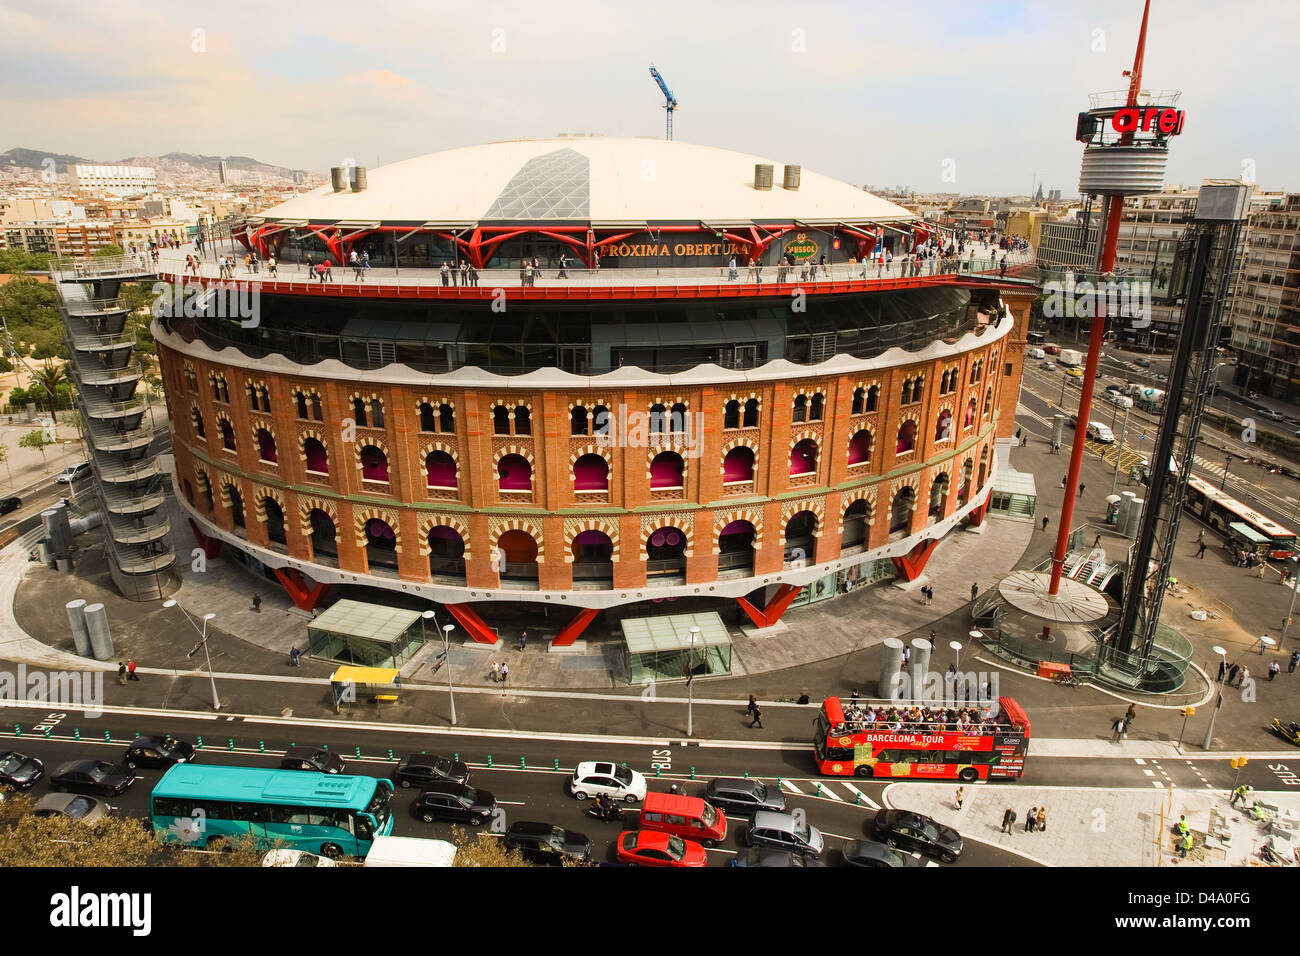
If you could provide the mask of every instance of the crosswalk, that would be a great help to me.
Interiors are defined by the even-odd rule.
[[[1179,785],[1170,771],[1173,770],[1181,775],[1184,783],[1189,787],[1205,789],[1215,789],[1205,776],[1196,762],[1184,759],[1170,758],[1163,760],[1154,759],[1134,758],[1134,762],[1155,789],[1180,789]],[[1189,773],[1195,778],[1195,782],[1188,778]]]
[[[782,777],[780,784],[782,790],[793,795],[826,799],[832,801],[864,806],[873,809],[882,809],[881,805],[873,800],[851,783],[837,780],[800,780],[800,786]],[[847,791],[846,796],[837,791]]]

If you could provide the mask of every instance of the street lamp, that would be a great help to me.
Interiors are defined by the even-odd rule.
[[[1300,582],[1297,578],[1296,571],[1292,571],[1289,583],[1292,592],[1292,596],[1287,616],[1282,625],[1282,630],[1278,645],[1279,651],[1286,638],[1288,629],[1294,611],[1296,599],[1297,586]],[[1287,559],[1295,567],[1300,560],[1297,557],[1293,556]]]
[[[450,719],[452,725],[457,725],[457,720],[454,699],[454,693],[451,674],[449,646],[450,633],[454,630],[454,624],[449,624],[442,626],[444,645],[444,653],[446,657],[445,665],[447,669],[447,677],[450,707]]]
[[[1220,491],[1225,490],[1228,469],[1232,462],[1232,457],[1226,457],[1223,475],[1221,481]]]
[[[693,653],[696,640],[701,629],[697,626],[691,626],[690,631],[690,645],[688,655],[687,681],[688,691],[688,716],[687,737],[693,736]]]
[[[200,630],[201,638],[200,644],[191,650],[187,657],[191,657],[197,650],[199,646],[203,647],[211,684],[212,696],[212,704],[214,711],[219,711],[221,706],[215,685],[215,680],[209,652],[206,633],[208,622],[217,616],[211,612],[204,614],[202,618],[203,622],[201,630],[194,623],[184,608],[180,608],[187,619],[196,630]],[[169,599],[163,603],[164,608],[180,607],[174,599]]]
[[[1211,718],[1203,744],[1203,749],[1208,751],[1211,746],[1214,725],[1218,710],[1222,704],[1222,693],[1224,680],[1226,676],[1227,652],[1222,646],[1214,645],[1211,650],[1221,658],[1220,672],[1214,707],[1212,711]]]

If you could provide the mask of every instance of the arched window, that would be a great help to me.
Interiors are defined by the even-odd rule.
[[[752,427],[757,427],[759,419],[759,404],[757,399],[751,398],[745,402],[744,411],[743,426],[747,428]]]
[[[309,522],[311,530],[310,538],[313,557],[323,556],[337,558],[337,534],[334,521],[327,513],[320,509],[313,509],[309,516]]]
[[[387,458],[383,451],[374,445],[366,445],[361,450],[360,457],[363,480],[382,482],[389,482],[389,472]]]
[[[358,397],[352,399],[354,424],[359,427],[368,427],[367,407],[364,399]]]
[[[259,451],[259,459],[266,462],[274,463],[278,462],[275,439],[270,433],[268,429],[262,428],[257,429],[257,436]]]
[[[266,518],[267,531],[269,540],[281,544],[287,544],[285,529],[285,520],[283,510],[275,498],[265,495],[262,500],[262,505]]]
[[[365,523],[364,532],[368,565],[372,568],[376,566],[395,568],[398,564],[395,531],[387,522],[379,518],[371,518]]]
[[[669,432],[678,434],[684,433],[686,429],[687,411],[685,404],[681,403],[675,403],[671,409],[669,417]]]
[[[906,421],[900,426],[897,437],[896,454],[902,454],[910,452],[914,449],[915,445],[916,424],[911,421]]]
[[[791,451],[789,473],[790,477],[797,477],[815,473],[817,461],[817,443],[811,438],[799,441]]]
[[[953,438],[953,424],[951,412],[946,409],[942,409],[939,414],[936,422],[935,439],[936,442],[943,442]]]
[[[510,435],[510,414],[508,409],[502,405],[496,405],[493,410],[493,433],[499,435]]]
[[[923,396],[923,391],[925,380],[924,376],[918,376],[913,383],[912,402],[918,402],[922,400]]]
[[[910,404],[912,392],[912,379],[904,379],[902,386],[900,399],[902,405]]]
[[[847,463],[851,466],[870,463],[874,439],[870,432],[864,429],[856,432],[850,440]]]
[[[219,426],[222,438],[222,445],[225,450],[236,451],[236,445],[234,431],[232,426],[229,420],[223,418],[219,420]]]
[[[913,490],[909,487],[904,487],[898,493],[893,500],[890,517],[890,535],[905,536],[910,527],[915,498]]]
[[[320,395],[314,392],[309,396],[310,412],[310,419],[316,421],[323,421],[323,413],[322,400]]]
[[[421,402],[419,407],[420,427],[420,432],[434,432],[437,430],[434,410],[431,404],[427,402]]]
[[[587,409],[583,405],[578,405],[573,408],[571,412],[571,435],[580,436],[584,436],[589,434],[589,417]]]
[[[592,419],[592,435],[605,436],[609,435],[610,421],[610,416],[608,408],[603,405],[598,405],[593,408]]]
[[[370,418],[370,427],[377,428],[384,428],[384,418],[383,403],[382,399],[375,398],[371,400],[369,404]]]
[[[942,373],[941,381],[940,394],[947,394],[949,387],[950,372],[946,370]]]
[[[976,402],[974,398],[971,398],[968,403],[964,420],[963,428],[969,428],[974,425],[976,417]]]
[[[518,454],[510,454],[501,458],[498,464],[499,486],[500,491],[507,492],[532,491],[531,473],[531,466],[527,460]]]
[[[657,403],[651,406],[649,414],[649,419],[650,435],[664,434],[666,426],[666,413],[664,405]]]
[[[445,403],[441,403],[438,408],[438,431],[445,434],[450,434],[455,432],[455,421],[454,410],[451,405]]]
[[[530,411],[527,406],[520,405],[515,408],[514,415],[515,435],[531,435]]]
[[[609,464],[601,455],[590,453],[578,457],[573,466],[574,492],[581,492],[608,491],[609,485]]]
[[[740,427],[740,403],[736,400],[729,400],[724,407],[724,416],[723,429],[735,429]]]
[[[309,437],[304,440],[303,449],[306,461],[306,471],[322,475],[329,475],[328,456],[326,449],[319,440],[313,437]]]
[[[869,388],[867,393],[866,410],[868,412],[876,411],[878,407],[879,393],[879,387],[874,385]]]
[[[857,387],[853,393],[851,409],[851,414],[859,414],[865,411],[866,391],[863,387]]]
[[[803,394],[797,394],[793,400],[792,419],[792,423],[801,423],[807,421],[808,401],[807,396]]]
[[[191,414],[195,432],[198,437],[205,438],[205,429],[203,417],[200,411],[196,408],[191,408]]]
[[[425,463],[427,482],[428,488],[443,490],[454,490],[458,488],[457,464],[451,455],[444,451],[438,450],[433,450],[426,456]]]
[[[809,411],[809,421],[819,421],[823,419],[824,401],[824,396],[819,392],[813,395],[810,402]]]
[[[986,389],[986,393],[984,403],[984,417],[991,415],[992,405],[992,386],[990,386]]]
[[[229,497],[230,505],[230,510],[234,526],[242,528],[246,527],[246,522],[241,492],[235,485],[231,484],[226,486]]]
[[[868,502],[864,499],[859,499],[850,505],[844,512],[841,548],[859,547],[866,544],[868,511]]]
[[[465,544],[460,534],[453,528],[445,526],[435,526],[430,529],[427,540],[430,548],[429,558],[431,575],[438,575],[455,579],[459,583],[464,583],[465,568],[464,561]]]
[[[724,458],[723,467],[724,472],[723,478],[724,485],[736,483],[746,483],[754,481],[754,467],[755,455],[752,449],[745,446],[738,446],[728,451]]]
[[[681,456],[674,452],[662,452],[653,458],[650,468],[650,484],[651,490],[676,490],[683,488],[684,462]]]
[[[294,395],[297,411],[297,415],[299,419],[308,419],[308,412],[307,399],[305,393],[301,391],[295,390]]]
[[[943,518],[947,507],[947,498],[949,487],[949,479],[946,473],[936,477],[931,486],[930,500],[928,513],[930,517],[937,519]]]

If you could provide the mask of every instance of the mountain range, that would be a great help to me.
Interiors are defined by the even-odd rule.
[[[67,173],[69,165],[84,164],[118,164],[155,167],[160,174],[208,171],[216,178],[219,161],[224,159],[229,170],[291,179],[293,169],[265,163],[246,156],[213,156],[180,152],[172,152],[156,157],[139,156],[113,160],[91,159],[78,156],[18,147],[0,153],[0,167],[16,166],[40,170],[47,159],[54,159],[56,173]]]

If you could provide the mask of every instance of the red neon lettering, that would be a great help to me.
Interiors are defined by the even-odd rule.
[[[1122,133],[1133,131],[1137,128],[1139,119],[1137,110],[1133,108],[1125,108],[1118,111],[1112,118],[1112,125],[1115,130]]]
[[[1159,121],[1159,132],[1166,134],[1170,134],[1174,132],[1179,125],[1181,115],[1178,111],[1171,109],[1161,110]]]

